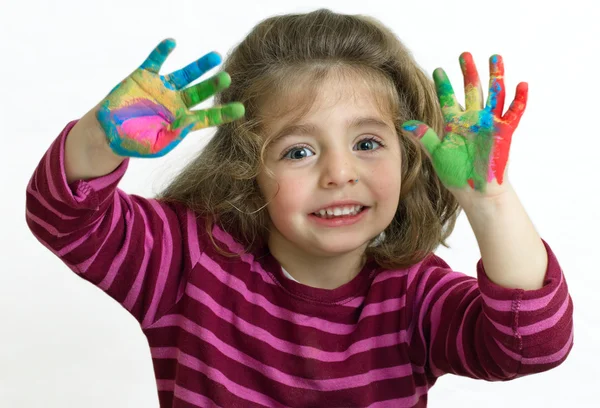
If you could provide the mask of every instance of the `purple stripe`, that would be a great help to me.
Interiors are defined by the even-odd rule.
[[[53,155],[54,151],[58,149],[59,159],[59,167],[61,174],[57,176],[52,170],[50,165],[54,162],[48,157],[45,158],[45,176],[44,180],[47,184],[49,190],[52,197],[53,198],[58,201],[62,201],[53,180],[55,175],[58,181],[63,176],[64,168],[64,151],[63,151],[66,138],[66,133],[64,136],[56,140],[52,145],[48,153],[49,157]],[[66,185],[66,174],[62,182]],[[69,191],[68,185],[66,188]]]
[[[221,407],[213,401],[204,396],[184,388],[175,384],[175,381],[171,380],[157,380],[157,387],[158,391],[163,391],[174,392],[175,397],[196,406],[202,406]],[[376,402],[369,405],[368,408],[410,408],[415,406],[421,396],[427,394],[428,390],[427,386],[416,387],[414,394],[409,396],[390,400]]]
[[[238,330],[255,339],[268,344],[272,347],[281,352],[303,358],[308,358],[323,362],[343,362],[354,355],[380,348],[395,346],[405,343],[405,331],[371,337],[355,342],[344,351],[328,351],[309,346],[301,345],[277,338],[267,331],[244,320],[234,314],[229,310],[219,305],[211,298],[203,292],[203,303],[215,313],[221,319],[235,326]],[[180,315],[167,315],[159,319],[152,327],[178,327],[197,337],[201,337],[205,329],[194,322]],[[189,294],[189,289],[185,291]]]
[[[431,307],[430,320],[431,327],[430,338],[430,344],[434,343],[436,338],[437,332],[440,325],[442,309],[441,308],[448,296],[454,295],[454,291],[459,286],[465,283],[470,284],[472,282],[461,280],[455,284],[446,288],[445,292],[441,294],[437,292],[435,298],[431,298],[427,299],[424,305],[426,311],[429,309],[429,300],[433,299],[434,303]],[[432,354],[429,354],[429,361],[432,374],[436,376],[442,376],[443,371],[437,368],[432,357]],[[465,299],[467,295],[473,291],[475,285],[473,285],[468,292],[461,297]],[[445,318],[451,318],[453,311],[445,315]],[[464,314],[461,319],[461,323],[464,322]],[[447,333],[441,333],[447,337]]]
[[[189,390],[178,385],[174,385],[174,396],[179,399],[188,403],[194,405],[198,407],[202,407],[221,408],[221,406],[217,405],[213,400],[197,393]]]
[[[409,271],[408,269],[404,269],[402,270],[385,270],[380,272],[374,279],[372,283],[374,285],[385,281],[389,279],[394,279],[403,278],[408,275]]]
[[[69,235],[73,233],[64,234],[60,233],[55,227],[41,219],[33,214],[28,210],[26,210],[26,217],[32,221],[33,221],[38,225],[48,232],[51,235],[55,237],[60,238],[61,238]]]
[[[270,274],[263,269],[261,264],[257,262],[252,254],[244,253],[240,256],[241,261],[249,265],[251,270],[258,273],[264,282],[273,285],[277,284],[270,275]],[[190,247],[192,250],[193,260],[199,260],[201,254],[197,249],[199,245],[197,238],[196,226],[197,222],[195,217],[190,210],[188,213],[188,226],[190,233]],[[239,252],[243,251],[243,247],[234,240],[232,236],[218,227],[214,225],[213,232],[214,237],[227,246],[228,249],[233,252]],[[383,282],[389,279],[396,278],[403,278],[408,274],[409,269],[404,270],[393,270],[380,273],[374,280],[371,286],[371,291],[375,285]],[[364,302],[365,297],[361,296],[353,299],[348,302],[341,300],[339,306],[355,308]]]
[[[104,249],[108,240],[110,239],[116,228],[121,218],[121,207],[118,195],[114,195],[113,198],[114,204],[112,217],[109,232],[104,237],[102,244],[98,245],[96,252],[91,257],[76,266],[84,273],[85,273],[96,258]],[[104,217],[96,219],[94,228],[85,235],[86,240],[91,235],[98,230]],[[80,239],[73,244],[62,249],[70,248],[69,251],[71,251],[79,246],[83,241]]]
[[[416,388],[413,395],[396,399],[389,400],[373,403],[366,408],[413,408],[418,402],[421,396],[427,394],[428,390],[428,386],[421,386]]]
[[[62,258],[67,254],[80,246],[84,242],[88,240],[91,235],[97,231],[101,224],[102,219],[95,220],[95,226],[84,235],[78,239],[65,246],[61,250],[57,250],[57,255]],[[80,265],[85,265],[88,261],[83,261]],[[95,257],[97,253],[92,256]],[[84,271],[86,270],[81,270]]]
[[[109,268],[102,281],[98,285],[102,290],[107,291],[110,287],[115,278],[118,271],[121,266],[128,251],[130,236],[133,228],[129,228],[123,246],[113,260]],[[112,224],[110,230],[106,236],[103,245],[99,247],[103,249],[104,243],[111,239],[122,212],[121,208],[121,204],[118,196],[114,194],[113,199],[114,203],[113,208],[113,219],[118,221]]]
[[[175,381],[170,379],[157,379],[156,381],[157,389],[158,391],[162,391],[173,392],[175,385]]]
[[[240,398],[270,407],[281,407],[282,405],[268,396],[236,383],[229,379],[220,371],[207,365],[199,359],[183,352],[176,348],[170,347],[163,348],[151,348],[153,358],[173,358],[180,364],[201,373],[205,375],[210,379],[224,386],[230,392]],[[202,403],[201,399],[194,398],[189,403],[198,404]]]
[[[559,282],[556,288],[551,293],[539,298],[528,300],[521,300],[519,308],[522,311],[533,311],[542,309],[548,306],[549,303],[561,287],[563,280],[563,274],[561,273]],[[495,310],[501,312],[512,312],[513,300],[499,300],[491,298],[489,296],[482,294],[483,300],[485,301],[486,305]]]
[[[197,229],[198,225],[197,216],[194,212],[189,209],[186,212],[187,234],[187,238],[191,262],[193,268],[199,261],[203,250],[200,246],[198,239],[199,234]]]
[[[249,291],[244,282],[238,278],[225,272],[220,265],[204,254],[200,259],[199,263],[211,274],[230,289],[232,289],[239,293],[247,302],[260,307],[273,316],[293,323],[300,326],[311,327],[327,333],[341,335],[352,333],[355,329],[356,325],[339,323],[315,317],[293,312],[287,309],[275,305],[259,293]],[[359,318],[359,322],[364,318],[374,315],[376,311],[385,308],[382,312],[397,311],[404,307],[405,295],[400,298],[387,300],[381,303],[375,303],[366,306],[368,314]],[[189,295],[199,301],[201,301],[193,296],[200,292],[192,290]]]
[[[569,296],[566,296],[560,308],[550,317],[539,321],[530,325],[524,326],[520,326],[517,328],[518,332],[521,336],[527,336],[536,334],[544,330],[546,330],[552,327],[564,316],[569,304]],[[511,335],[515,334],[512,328],[501,324],[491,319],[489,319],[496,329],[504,334]]]
[[[142,221],[142,225],[138,228],[144,230],[144,253],[143,258],[136,275],[134,282],[130,288],[126,297],[123,303],[124,307],[128,310],[132,310],[137,300],[145,282],[151,253],[154,246],[154,237],[148,230],[148,220],[144,211],[142,211],[138,203],[132,201],[132,204],[138,208],[137,214],[141,215]],[[128,231],[122,251],[123,256],[128,252],[128,248],[131,241],[131,232],[135,229],[132,225],[128,230]],[[119,266],[109,272],[116,272],[120,265]]]
[[[464,317],[469,316],[470,309],[474,307],[477,303],[472,301],[465,310],[464,316],[459,326],[458,331],[456,342],[457,344],[457,353],[459,357],[462,366],[469,376],[473,378],[477,378],[476,374],[472,371],[466,359],[464,346],[463,339],[463,335],[465,319]],[[466,293],[465,297],[469,295],[472,291],[477,289],[477,286],[474,285],[469,292]]]
[[[73,220],[79,218],[76,216],[69,216],[57,210],[50,204],[46,200],[43,195],[33,189],[30,184],[27,189],[27,193],[31,195],[40,204],[48,211],[51,212],[61,219],[64,220]]]
[[[412,370],[410,364],[370,370],[363,373],[345,377],[319,380],[313,379],[308,379],[288,374],[269,365],[264,364],[221,341],[210,331],[202,329],[201,339],[213,345],[224,355],[238,363],[257,371],[274,382],[286,386],[308,390],[322,392],[340,391],[368,385],[374,382],[405,377],[412,375]],[[194,368],[197,358],[189,355],[175,347],[152,347],[151,352],[153,358],[170,358],[179,360],[180,356],[188,356],[187,361],[192,363],[187,367]]]
[[[545,356],[531,357],[522,357],[521,355],[514,352],[505,347],[501,342],[494,338],[494,340],[498,346],[505,354],[514,359],[521,362],[522,364],[533,365],[552,364],[564,358],[568,353],[572,344],[574,336],[574,330],[572,326],[571,329],[570,334],[566,343],[561,349],[554,353]]]
[[[427,344],[424,336],[421,330],[422,324],[424,320],[424,316],[429,312],[429,304],[438,296],[437,291],[441,286],[445,285],[448,281],[461,279],[463,277],[458,274],[451,273],[445,275],[440,279],[436,283],[427,294],[421,305],[420,305],[420,300],[415,301],[415,305],[419,308],[419,315],[418,319],[412,319],[407,330],[408,334],[408,338],[411,338],[416,326],[419,328],[419,334],[423,344]],[[423,285],[415,292],[415,298],[420,299],[424,293],[425,284],[425,279],[423,279]],[[428,275],[434,270],[432,270],[426,274]]]
[[[276,283],[270,275],[270,274],[265,271],[260,263],[256,262],[253,255],[248,253],[243,253],[239,258],[245,263],[251,265],[251,271],[256,272],[260,275],[263,281],[267,283],[272,285],[276,285]],[[243,247],[233,239],[231,235],[225,232],[216,225],[213,229],[213,233],[214,237],[226,245],[230,251],[234,252],[239,253],[243,251]]]
[[[162,244],[159,271],[151,271],[157,273],[157,277],[151,302],[142,322],[142,327],[146,327],[154,322],[157,308],[162,296],[166,282],[169,276],[173,255],[173,237],[171,231],[171,226],[163,209],[154,199],[147,202],[154,208],[155,214],[161,219],[164,229],[162,234],[161,244]],[[152,234],[147,225],[144,232],[145,236]]]

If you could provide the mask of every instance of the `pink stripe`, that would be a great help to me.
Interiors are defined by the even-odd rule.
[[[384,282],[389,279],[396,279],[403,278],[408,275],[408,269],[405,269],[401,270],[382,270],[374,279],[372,283],[373,285],[375,284]]]
[[[187,234],[187,238],[192,267],[199,262],[202,253],[204,249],[200,248],[200,244],[198,240],[199,233],[197,229],[198,225],[197,214],[192,211],[188,209],[186,212]]]
[[[117,195],[113,195],[114,207],[109,232],[105,235],[102,244],[98,245],[96,252],[89,258],[76,266],[84,273],[85,273],[96,258],[103,250],[107,242],[111,237],[117,227],[118,224],[121,217],[121,208],[119,199]],[[105,217],[100,217],[95,222],[95,227],[84,236],[86,239],[98,230]],[[78,247],[83,242],[80,238],[79,240],[63,249],[70,248],[69,251],[70,251]]]
[[[318,380],[299,377],[288,374],[269,365],[264,364],[221,341],[212,333],[205,329],[201,329],[203,333],[202,339],[216,347],[221,353],[240,364],[253,369],[259,372],[272,381],[286,386],[314,391],[324,392],[339,391],[368,385],[374,382],[392,379],[396,379],[412,375],[411,364],[370,370],[364,373],[345,377]],[[195,357],[188,355],[176,347],[152,347],[151,352],[153,358],[170,358],[180,360],[180,356],[187,356],[188,367],[195,367],[195,361],[200,361]]]
[[[57,210],[49,204],[46,200],[43,195],[33,189],[30,183],[27,189],[27,193],[29,194],[48,211],[53,213],[59,218],[65,220],[73,220],[79,217],[73,216],[69,216]]]
[[[255,262],[254,256],[248,253],[244,253],[239,257],[243,262],[251,266],[251,271],[256,272],[260,275],[263,281],[267,283],[272,285],[276,285],[276,283],[272,278],[269,273],[266,272],[258,262]],[[239,253],[243,251],[243,247],[235,241],[231,235],[225,232],[216,225],[213,229],[213,233],[214,237],[223,243],[227,246],[229,250],[234,252]]]
[[[109,232],[105,238],[104,242],[98,247],[98,251],[85,261],[79,264],[78,266],[82,272],[85,272],[89,266],[91,264],[103,247],[108,237],[114,230],[118,222],[120,213],[120,206],[119,195],[115,194],[113,198],[115,208],[111,222],[111,226]],[[61,257],[72,251],[78,247],[97,231],[101,224],[104,218],[98,218],[95,222],[95,226],[84,235],[77,240],[64,247],[59,251],[57,251],[57,255]]]
[[[421,329],[423,325],[424,317],[429,311],[430,304],[438,295],[437,291],[449,281],[461,279],[464,276],[457,273],[449,273],[440,278],[427,294],[421,304],[420,299],[424,293],[426,279],[423,276],[422,282],[417,290],[415,294],[416,299],[415,304],[419,309],[419,319],[412,319],[407,331],[410,339],[417,324],[421,340],[425,344],[427,343]],[[433,269],[427,272],[427,275],[430,275]]]
[[[477,376],[471,369],[466,359],[464,346],[463,339],[463,335],[465,319],[464,317],[468,316],[471,308],[475,307],[476,302],[471,302],[465,310],[464,316],[458,329],[457,340],[456,338],[457,346],[457,353],[459,357],[462,366],[471,378],[477,378]],[[465,296],[466,298],[472,291],[477,289],[477,286],[473,286]]]
[[[364,319],[371,316],[377,316],[385,313],[394,312],[401,310],[405,307],[406,299],[406,294],[403,294],[401,297],[397,298],[388,299],[384,301],[375,303],[371,303],[364,307],[363,311],[360,316],[359,322]]]
[[[230,289],[234,290],[244,297],[247,302],[259,306],[273,316],[293,323],[300,326],[311,327],[327,333],[342,335],[351,333],[355,330],[356,324],[346,324],[334,322],[315,317],[293,312],[273,304],[261,294],[249,291],[244,282],[238,278],[225,272],[220,265],[206,255],[200,257],[200,264],[210,273]],[[378,310],[382,313],[401,310],[404,305],[405,294],[400,298],[392,299],[379,303],[374,303],[366,306],[367,314],[359,318],[359,322],[364,318],[375,315]],[[198,292],[192,290],[189,295],[197,300],[194,296]]]
[[[201,255],[205,253],[205,248],[200,248],[200,244],[198,240],[198,236],[202,235],[206,232],[198,232],[198,222],[195,213],[188,209],[186,214],[188,229],[188,240],[192,262],[200,262]],[[273,285],[277,284],[266,271],[262,267],[259,263],[254,261],[254,256],[251,254],[243,253],[239,259],[250,266],[250,271],[258,273],[264,282]],[[238,253],[242,249],[241,245],[236,242],[231,235],[225,232],[215,225],[212,231],[214,238],[224,244],[230,251]],[[212,241],[207,244],[212,245]]]
[[[460,299],[465,299],[467,295],[473,291],[476,285],[472,285],[470,281],[461,280],[455,284],[446,288],[445,292],[441,294],[437,292],[435,298],[426,299],[426,310],[429,309],[429,301],[433,299],[434,303],[431,307],[430,320],[431,325],[430,344],[434,343],[436,338],[437,332],[440,325],[441,316],[442,312],[441,308],[448,296],[454,295],[454,290],[465,283],[471,285],[469,291]],[[432,354],[429,354],[429,361],[432,374],[436,376],[441,376],[444,372],[436,367]],[[445,318],[449,318],[453,317],[452,312],[447,313]],[[445,337],[443,338],[447,339],[447,333],[442,333]],[[464,314],[461,320],[461,325],[464,321]],[[431,292],[434,292],[433,288]]]
[[[127,229],[127,235],[123,246],[117,255],[113,260],[109,268],[102,281],[98,285],[102,290],[107,291],[111,286],[118,271],[121,266],[128,251],[130,236],[133,229],[133,228]],[[109,231],[103,243],[104,244],[99,247],[103,249],[105,242],[112,238],[112,236],[120,219],[119,215],[122,215],[121,203],[118,196],[114,194],[113,199],[113,222]],[[97,253],[92,257],[95,258]]]
[[[560,274],[560,280],[557,286],[552,292],[542,297],[529,300],[521,300],[519,309],[522,311],[533,311],[542,309],[546,307],[556,294],[558,290],[562,288],[562,284],[564,275]],[[512,312],[513,300],[499,300],[491,298],[489,296],[482,294],[483,299],[488,307],[500,312]]]
[[[210,399],[197,393],[184,388],[178,385],[174,385],[174,396],[179,399],[188,403],[194,405],[198,407],[209,407],[220,408],[220,406]]]
[[[545,356],[531,357],[522,357],[521,355],[514,352],[505,347],[501,342],[494,338],[494,340],[499,347],[505,354],[514,359],[521,362],[523,364],[531,365],[552,364],[564,358],[568,353],[572,344],[574,336],[574,330],[572,325],[568,340],[562,348],[556,352]]]
[[[36,216],[28,210],[26,210],[26,217],[44,229],[50,234],[55,237],[60,238],[62,238],[71,234],[73,232],[65,234],[59,232],[55,227]]]
[[[240,318],[227,309],[222,307],[202,291],[203,303],[221,319],[233,325],[242,332],[251,337],[267,344],[281,352],[299,357],[312,359],[323,362],[342,362],[355,355],[375,349],[405,344],[405,333],[403,329],[398,333],[386,334],[372,337],[355,342],[344,351],[327,351],[309,346],[301,345],[277,338],[267,331]],[[157,321],[152,327],[179,327],[201,339],[204,328],[180,315],[166,315]],[[185,292],[189,294],[187,288]]]
[[[196,215],[192,212],[188,210],[188,226],[190,247],[190,251],[192,255],[192,260],[199,262],[202,252],[199,247]],[[264,282],[273,285],[277,284],[267,271],[263,269],[261,264],[257,262],[252,254],[245,253],[240,256],[240,260],[250,266],[250,270],[259,274]],[[231,235],[225,232],[216,225],[213,229],[213,234],[215,238],[227,246],[230,251],[235,252],[243,251],[243,247],[233,239]],[[371,288],[376,284],[383,282],[388,279],[405,277],[408,273],[408,269],[406,270],[395,270],[382,272],[373,281]],[[339,306],[355,308],[362,304],[365,298],[362,296],[353,299],[348,302],[342,301]]]
[[[166,379],[158,379],[156,380],[157,390],[160,391],[164,391],[173,392],[175,386],[175,382],[174,380]]]
[[[124,307],[128,310],[132,310],[137,300],[145,282],[151,253],[154,246],[154,238],[148,229],[148,220],[146,214],[141,208],[138,203],[132,201],[131,204],[137,207],[136,213],[140,215],[142,225],[138,228],[144,230],[144,253],[143,258],[136,275],[135,280],[130,288],[126,297],[123,303]],[[131,240],[131,235],[135,225],[131,225],[128,229],[128,233],[125,239],[124,245],[118,257],[122,259],[128,253]],[[114,271],[112,265],[109,273],[115,274],[120,267],[121,262],[119,262],[119,266],[115,265]]]
[[[564,316],[569,304],[569,296],[566,296],[560,308],[550,317],[527,326],[521,326],[517,328],[518,332],[521,336],[526,336],[536,334],[552,327]],[[511,335],[511,336],[515,334],[512,328],[501,324],[491,319],[489,319],[496,329],[505,334]]]
[[[150,271],[157,274],[157,278],[151,303],[142,322],[142,327],[146,327],[154,322],[156,312],[164,290],[165,284],[168,279],[173,256],[173,243],[172,239],[171,226],[163,209],[154,199],[147,202],[154,208],[156,214],[162,222],[163,226],[163,230],[161,236],[161,244],[162,244],[160,260],[160,265],[158,271]],[[146,227],[144,234],[146,236],[153,233]]]
[[[268,396],[243,386],[232,381],[228,378],[220,371],[207,365],[199,359],[182,352],[178,348],[167,347],[163,348],[151,348],[153,358],[172,358],[176,359],[178,363],[189,368],[197,371],[205,375],[210,379],[226,387],[228,391],[240,398],[256,403],[271,407],[281,407],[282,405]],[[202,403],[202,399],[194,398],[189,402],[197,405]]]
[[[85,181],[83,183],[78,191],[79,192],[83,186],[89,186],[93,191],[97,192],[102,190],[113,185],[113,184],[118,183],[119,179],[123,176],[125,166],[129,163],[129,158],[125,158],[123,162],[112,172],[108,174],[101,177],[96,178]],[[123,192],[116,187],[116,193],[122,194]],[[65,181],[66,177],[63,172],[63,182]],[[82,200],[86,197],[82,197],[81,200]],[[79,201],[77,197],[74,198]]]
[[[412,266],[407,269],[408,275],[407,284],[406,288],[411,288],[415,278],[419,277],[420,284],[424,284],[428,278],[428,275],[430,275],[441,267],[437,266],[430,266],[426,268],[426,269],[422,271],[423,260],[422,261]],[[418,298],[416,303],[421,302]],[[422,296],[423,292],[418,295]]]
[[[428,386],[421,386],[416,388],[413,395],[396,399],[389,400],[373,403],[366,408],[413,408],[418,402],[421,396],[427,394],[428,390]]]
[[[54,141],[51,146],[47,154],[49,156],[45,156],[45,174],[46,176],[44,180],[47,184],[49,190],[52,197],[58,201],[62,201],[60,195],[55,186],[53,179],[55,175],[58,181],[61,177],[64,170],[64,157],[63,159],[64,151],[63,151],[66,138],[66,134],[60,138]],[[59,160],[59,167],[61,171],[61,175],[56,175],[51,168],[51,163],[54,161],[50,159],[53,154],[55,150],[58,150]],[[66,175],[64,182],[66,185]]]

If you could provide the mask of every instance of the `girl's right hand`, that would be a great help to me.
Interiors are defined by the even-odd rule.
[[[243,116],[245,111],[243,104],[236,102],[203,110],[191,110],[189,109],[228,87],[232,81],[226,72],[222,72],[196,85],[183,88],[220,63],[221,59],[217,53],[211,52],[185,67],[166,76],[159,75],[160,68],[175,46],[174,39],[166,39],[156,47],[142,65],[113,89],[100,104],[96,116],[108,139],[108,144],[116,155],[130,157],[158,157],[166,155],[191,131],[231,122]]]

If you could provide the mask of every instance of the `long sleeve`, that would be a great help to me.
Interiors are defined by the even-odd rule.
[[[408,290],[411,319],[408,335],[414,352],[413,359],[428,371],[432,381],[443,374],[450,373],[490,381],[508,380],[530,374],[546,371],[559,365],[566,359],[573,345],[573,305],[563,273],[555,256],[548,244],[543,240],[548,256],[548,264],[544,286],[537,290],[510,289],[498,286],[487,278],[481,259],[477,265],[477,279],[454,271],[442,260],[434,255],[410,276]]]
[[[29,182],[26,194],[26,221],[33,235],[72,270],[84,279],[97,286],[127,309],[144,327],[151,324],[176,303],[183,292],[183,282],[185,275],[182,233],[177,211],[156,201],[125,193],[116,187],[124,175],[128,165],[129,158],[110,174],[90,180],[67,183],[64,167],[64,147],[66,138],[76,121],[68,124],[42,157]]]

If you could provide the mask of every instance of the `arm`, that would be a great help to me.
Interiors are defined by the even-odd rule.
[[[35,170],[27,189],[26,206],[26,221],[34,236],[80,276],[99,287],[129,310],[144,328],[151,324],[174,305],[182,294],[186,272],[193,263],[186,257],[190,252],[184,250],[188,236],[198,239],[195,230],[187,234],[187,228],[195,228],[196,217],[184,208],[127,194],[117,188],[131,157],[160,157],[171,151],[190,131],[229,122],[243,116],[243,105],[235,102],[218,107],[192,111],[188,109],[229,86],[230,77],[224,72],[191,87],[185,87],[221,61],[216,53],[210,53],[185,67],[165,76],[158,74],[161,66],[176,44],[169,38],[157,46],[140,67],[122,81],[93,109],[80,120],[68,125],[48,150]]]
[[[96,107],[88,112],[76,123],[67,136],[65,147],[65,165],[66,179],[68,183],[78,180],[85,180],[103,176],[108,174],[115,170],[123,161],[126,157],[116,155],[109,147],[106,135],[96,117],[95,111],[100,107]]]
[[[410,320],[408,335],[413,361],[424,369],[431,381],[444,374],[449,373],[489,381],[502,381],[549,370],[561,364],[567,357],[573,345],[573,305],[563,273],[553,252],[545,241],[541,241],[547,254],[547,267],[542,288],[533,290],[511,289],[497,285],[489,279],[481,259],[477,264],[477,279],[454,271],[441,259],[434,255],[424,261],[421,267],[413,269],[407,292],[407,306]]]
[[[66,141],[74,125],[73,121],[67,125],[42,158],[33,175],[27,188],[26,201],[26,223],[35,237],[72,270],[84,279],[98,287],[122,305],[145,327],[153,322],[174,305],[180,295],[187,265],[184,255],[184,232],[181,227],[180,215],[173,209],[154,201],[127,194],[116,187],[125,173],[130,159],[126,159],[111,173],[100,177],[68,183],[64,167]]]
[[[473,230],[478,243],[486,273],[492,282],[507,288],[518,288],[526,290],[532,290],[542,288],[547,268],[547,256],[545,248],[541,239],[512,187],[505,182],[505,191],[495,196],[482,199],[470,200],[468,205],[463,204],[466,215]]]

